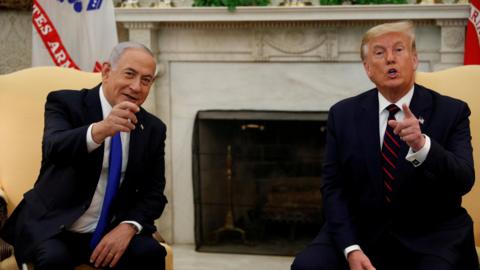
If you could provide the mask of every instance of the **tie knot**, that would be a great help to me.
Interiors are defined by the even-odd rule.
[[[393,117],[400,109],[397,105],[393,104],[391,104],[385,108],[389,111],[389,117]]]

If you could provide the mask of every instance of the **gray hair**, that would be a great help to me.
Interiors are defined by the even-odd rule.
[[[113,48],[109,58],[109,62],[113,70],[114,69],[115,69],[118,62],[118,61],[125,51],[129,49],[139,49],[143,50],[149,54],[150,55],[151,55],[155,62],[156,63],[155,57],[153,53],[149,48],[144,45],[140,43],[131,41],[126,41],[128,42],[123,42],[119,43]]]
[[[372,39],[388,33],[403,33],[409,36],[411,40],[411,47],[412,51],[416,52],[415,35],[415,31],[413,23],[410,21],[399,21],[401,22],[386,23],[375,26],[371,28],[364,34],[362,39],[360,51],[360,55],[363,62],[368,52],[368,44]]]

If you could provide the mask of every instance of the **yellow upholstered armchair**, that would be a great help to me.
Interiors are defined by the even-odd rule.
[[[39,172],[41,159],[41,143],[43,132],[44,118],[44,106],[47,94],[52,90],[63,89],[78,89],[95,87],[101,80],[101,75],[97,73],[92,73],[57,67],[40,67],[31,68],[5,75],[0,75],[0,114],[3,118],[0,122],[0,194],[7,202],[8,213],[9,215],[22,199],[23,194],[33,186]],[[10,256],[0,262],[0,270],[7,269],[18,269],[14,257]],[[166,270],[173,270],[173,257],[171,247],[162,242],[167,251],[166,264]],[[84,265],[76,269],[94,269]],[[3,249],[0,245],[0,254]],[[8,248],[3,253],[8,253]]]
[[[436,72],[417,72],[416,78],[416,82],[426,87],[437,91],[443,94],[457,98],[467,102],[471,110],[470,123],[476,176],[480,175],[480,65],[471,65],[469,66],[462,66]],[[472,191],[465,196],[463,201],[463,205],[472,217],[474,221],[474,229],[477,252],[480,258],[480,185],[478,177]]]

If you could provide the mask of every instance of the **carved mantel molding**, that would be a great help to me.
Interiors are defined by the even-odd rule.
[[[457,63],[462,56],[463,52],[464,30],[469,14],[469,4],[444,4],[422,5],[408,4],[406,5],[353,5],[331,6],[289,7],[239,7],[232,13],[225,8],[211,7],[145,8],[116,8],[116,19],[128,32],[129,39],[145,43],[157,52],[172,52],[175,48],[158,47],[156,40],[161,40],[163,35],[171,35],[175,30],[188,35],[202,34],[210,36],[216,35],[217,41],[222,41],[222,35],[232,35],[249,36],[255,46],[249,54],[253,61],[271,61],[276,52],[286,54],[301,55],[298,50],[302,51],[304,56],[316,56],[325,61],[342,61],[338,54],[337,36],[352,29],[362,30],[373,25],[392,20],[412,20],[418,28],[425,28],[432,27],[440,29],[440,54],[437,63],[432,63],[433,69],[441,69]],[[306,37],[304,44],[289,42],[295,37]],[[206,53],[196,47],[191,52]],[[342,60],[351,60],[345,53]],[[250,35],[244,34],[250,30]],[[198,37],[204,40],[208,37]],[[283,40],[280,45],[279,39]]]
[[[197,8],[175,8],[163,9],[141,8],[116,8],[116,18],[117,22],[139,21],[164,22],[232,22],[289,21],[377,21],[410,19],[411,20],[448,19],[466,19],[468,16],[469,5],[464,4],[446,5],[448,4],[422,5],[406,4],[408,5],[354,5],[332,6],[294,7],[237,7],[236,11],[230,12],[225,8]]]
[[[229,49],[229,53],[247,53],[250,58],[241,58],[246,61],[271,61],[288,59],[296,61],[300,55],[303,61],[346,61],[357,60],[347,52],[339,53],[338,37],[344,35],[355,35],[352,31],[361,31],[373,25],[383,22],[395,20],[412,20],[418,28],[430,29],[440,29],[439,48],[435,57],[428,49],[428,56],[432,69],[440,69],[457,64],[463,56],[464,29],[469,13],[469,4],[445,4],[423,5],[409,4],[405,5],[353,5],[331,6],[289,7],[239,7],[232,13],[225,8],[209,7],[147,8],[116,8],[116,21],[127,30],[129,39],[145,43],[158,53],[165,53],[160,57],[161,61],[168,61],[177,59],[198,60],[196,55],[189,56],[184,53],[203,53],[202,60],[218,60],[216,56],[224,54],[224,49],[218,48],[218,43],[224,42],[227,36],[235,36],[239,40],[249,39],[253,46],[249,48],[237,46]],[[210,39],[215,41],[212,48],[202,48],[201,45],[189,46],[193,39],[201,42]],[[171,43],[159,45],[166,36],[182,42],[176,48]],[[353,37],[348,41],[356,42]]]

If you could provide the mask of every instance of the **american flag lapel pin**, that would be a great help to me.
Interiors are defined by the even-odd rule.
[[[418,119],[419,123],[423,125],[424,123],[424,119],[421,115]]]

